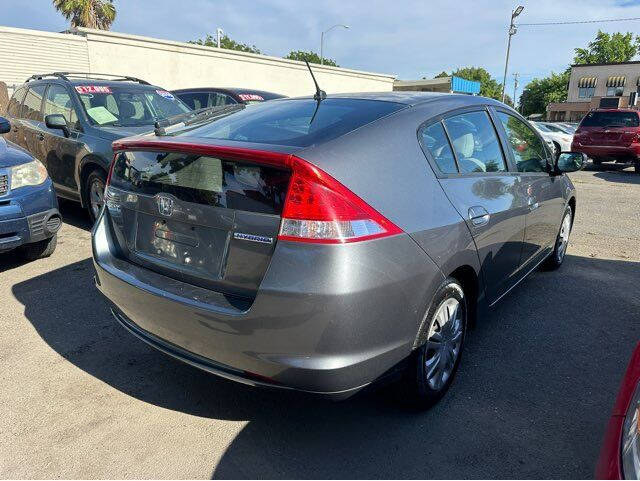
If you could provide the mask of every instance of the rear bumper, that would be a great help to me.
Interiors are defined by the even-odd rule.
[[[403,235],[345,246],[325,245],[303,245],[279,242],[256,298],[248,303],[164,276],[119,258],[111,241],[109,223],[103,214],[93,229],[93,248],[97,287],[111,303],[116,317],[128,330],[154,347],[176,358],[217,375],[250,385],[294,389],[337,398],[347,397],[385,374],[410,354],[426,303],[442,276],[438,269],[407,235]]]
[[[575,142],[571,146],[571,151],[581,152],[590,157],[597,157],[615,159],[636,159],[640,158],[640,144],[634,144],[627,146],[607,146],[585,145]]]

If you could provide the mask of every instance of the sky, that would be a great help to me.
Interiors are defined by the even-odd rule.
[[[403,80],[434,77],[437,73],[467,66],[485,67],[498,81],[502,81],[510,16],[517,3],[513,0],[398,0],[394,1],[338,0],[114,0],[119,15],[110,30],[119,32],[184,41],[200,38],[220,27],[234,40],[255,45],[266,55],[285,56],[292,50],[319,50],[321,32],[335,24],[349,24],[350,30],[337,28],[325,35],[324,53],[343,67],[392,74]],[[584,47],[600,29],[609,32],[640,31],[640,21],[553,26],[520,26],[512,42],[507,92],[513,94],[513,72],[520,73],[520,91],[532,79],[564,70],[571,61],[576,47]],[[516,22],[527,23],[591,20],[640,17],[640,0],[525,0],[520,3],[526,7]],[[60,32],[70,27],[67,22],[53,7],[51,0],[0,0],[0,25]]]

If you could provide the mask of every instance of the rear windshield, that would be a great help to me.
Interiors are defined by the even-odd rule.
[[[219,207],[269,214],[281,214],[290,173],[274,168],[236,161],[232,162],[220,158],[178,153],[146,152],[123,152],[118,155],[114,165],[111,182],[111,186],[131,192],[153,196],[160,193],[171,194],[183,201]]]
[[[382,101],[355,99],[326,99],[319,104],[312,99],[295,99],[261,103],[249,106],[245,109],[215,120],[189,131],[189,136],[221,140],[230,140],[290,146],[305,147],[321,142],[337,138],[364,125],[404,108],[404,104]]]
[[[598,111],[588,113],[583,120],[581,126],[584,127],[636,127],[640,125],[638,114],[634,112],[596,112]]]
[[[93,124],[103,126],[119,126],[128,127],[152,125],[157,121],[171,116],[188,112],[190,109],[169,92],[161,89],[151,88],[146,89],[132,88],[126,85],[119,86],[89,85],[91,84],[74,86],[76,91],[89,118]]]

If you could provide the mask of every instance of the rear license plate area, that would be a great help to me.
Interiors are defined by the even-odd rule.
[[[137,212],[137,229],[135,240],[134,254],[152,262],[159,262],[165,267],[171,267],[194,276],[212,279],[220,279],[223,275],[224,261],[227,255],[229,240],[229,230],[202,226],[151,215],[141,212]]]

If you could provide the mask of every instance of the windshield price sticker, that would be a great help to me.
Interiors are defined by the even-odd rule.
[[[257,94],[238,94],[239,98],[244,101],[263,101],[264,99],[263,97]]]
[[[111,94],[112,92],[111,88],[107,86],[88,85],[86,86],[76,86],[75,89],[78,93],[83,94]]]
[[[165,98],[170,100],[174,100],[175,97],[169,92],[165,90],[156,90],[156,93]]]

